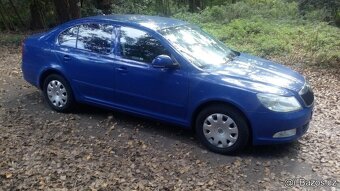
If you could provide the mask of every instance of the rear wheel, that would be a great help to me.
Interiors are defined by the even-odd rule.
[[[48,103],[50,107],[59,112],[67,112],[71,110],[74,105],[74,101],[73,94],[68,82],[61,76],[56,74],[52,74],[47,77],[44,81],[43,91],[45,99]]]
[[[204,145],[211,151],[223,154],[233,154],[239,151],[245,147],[248,141],[249,135],[249,129],[246,121],[243,116],[239,111],[232,107],[225,105],[213,105],[202,110],[199,114],[196,120],[196,133],[198,138],[201,142]]]

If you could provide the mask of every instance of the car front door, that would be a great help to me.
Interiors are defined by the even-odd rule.
[[[115,81],[116,95],[115,96],[117,103],[130,110],[148,115],[155,116],[169,120],[182,120],[186,114],[186,107],[188,96],[188,79],[187,72],[180,67],[175,69],[162,69],[152,67],[151,63],[154,58],[159,55],[171,55],[167,49],[162,45],[160,41],[155,38],[150,34],[141,30],[129,27],[121,26],[118,41]]]
[[[71,84],[81,95],[85,100],[99,103],[108,104],[112,103],[114,96],[114,57],[113,50],[115,38],[115,28],[109,24],[90,23],[84,24],[69,29],[60,34],[58,38],[57,53],[68,75],[71,79]],[[73,41],[70,36],[73,32]]]

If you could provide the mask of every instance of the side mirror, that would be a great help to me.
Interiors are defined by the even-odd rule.
[[[152,62],[152,66],[155,68],[174,68],[178,67],[178,63],[177,65],[168,55],[160,55],[156,57]]]

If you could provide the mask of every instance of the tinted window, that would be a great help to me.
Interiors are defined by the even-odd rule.
[[[78,31],[78,27],[75,27],[68,29],[61,33],[58,38],[58,41],[60,45],[71,47],[75,48],[76,46],[77,35]]]
[[[164,54],[165,55],[170,55],[167,51],[161,44],[158,40],[154,38],[147,33],[143,31],[127,27],[121,27],[121,34],[120,41],[121,51],[121,55],[122,57],[130,59],[144,62],[151,63],[152,61],[156,56]]]
[[[104,24],[87,24],[85,25],[81,25],[79,28],[78,39],[77,44],[77,48],[87,50],[93,52],[105,54],[111,53],[112,45],[113,26]]]

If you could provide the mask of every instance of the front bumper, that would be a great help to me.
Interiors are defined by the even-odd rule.
[[[312,107],[308,107],[301,110],[300,111],[284,113],[276,112],[258,112],[250,113],[250,121],[252,129],[253,137],[253,144],[256,145],[283,143],[291,142],[299,138],[306,133],[309,127],[309,123],[312,117],[313,111],[313,105]],[[292,129],[296,129],[296,134],[292,136],[288,137],[273,138],[274,134],[281,131],[289,130]]]

